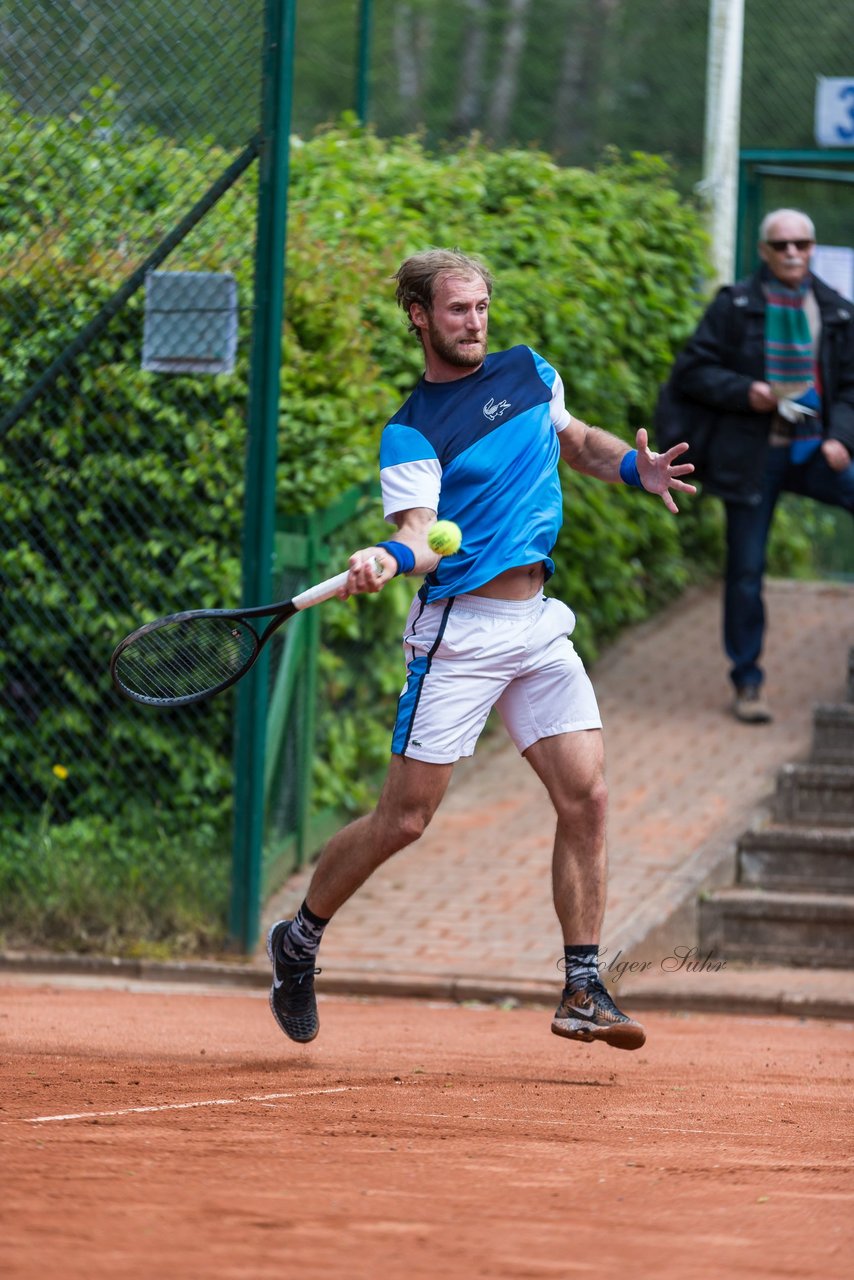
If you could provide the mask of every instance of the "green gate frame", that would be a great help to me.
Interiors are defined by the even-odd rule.
[[[323,610],[309,609],[297,614],[285,627],[283,652],[269,694],[266,724],[263,788],[264,835],[261,854],[262,864],[259,882],[262,897],[279,887],[288,874],[301,867],[343,820],[341,813],[312,812],[312,779],[318,699],[317,666]],[[330,574],[328,537],[379,498],[379,482],[372,480],[349,490],[328,508],[303,516],[279,517],[274,538],[276,573],[296,574],[304,587]],[[286,744],[295,738],[295,784],[297,796],[293,830],[274,834],[267,819]]]
[[[752,271],[759,262],[755,257],[759,227],[763,213],[762,206],[763,180],[767,177],[840,183],[854,183],[854,149],[844,148],[805,150],[770,149],[742,150],[739,155],[736,254],[735,275],[740,278]]]

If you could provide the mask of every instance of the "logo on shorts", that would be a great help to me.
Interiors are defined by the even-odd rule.
[[[490,421],[494,421],[496,418],[501,416],[511,407],[510,402],[503,400],[496,404],[492,396],[487,403],[483,406],[483,413]]]

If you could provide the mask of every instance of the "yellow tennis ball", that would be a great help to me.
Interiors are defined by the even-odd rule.
[[[458,525],[451,521],[439,520],[431,528],[427,536],[429,548],[441,556],[446,556],[454,554],[459,550],[462,540],[462,533]]]

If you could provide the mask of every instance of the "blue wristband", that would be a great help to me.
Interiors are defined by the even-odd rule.
[[[415,554],[409,546],[400,542],[391,540],[374,544],[384,549],[397,561],[397,574],[408,574],[415,568]]]
[[[635,487],[642,488],[644,487],[640,478],[637,466],[637,450],[631,450],[622,457],[619,470],[620,477],[625,484]]]

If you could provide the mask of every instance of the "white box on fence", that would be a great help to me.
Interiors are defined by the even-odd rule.
[[[150,272],[146,278],[142,368],[147,371],[166,373],[228,373],[233,371],[237,346],[237,283],[231,273],[177,272]]]

